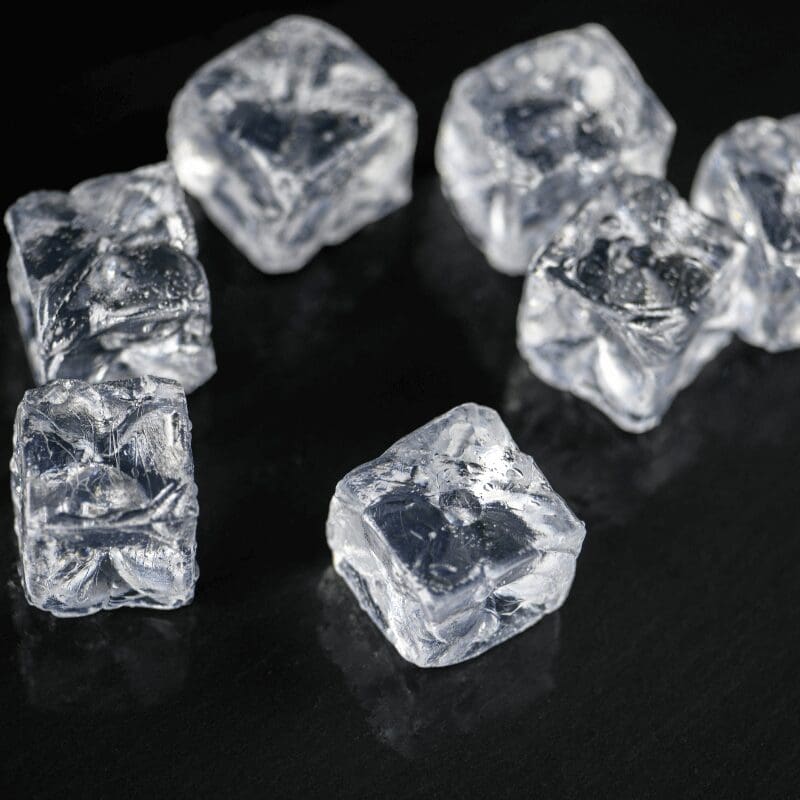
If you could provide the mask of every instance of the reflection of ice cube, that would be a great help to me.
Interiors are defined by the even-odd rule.
[[[165,163],[125,173],[104,176],[81,183],[70,192],[35,192],[19,199],[7,212],[5,220],[13,243],[8,265],[11,295],[36,382],[41,383],[63,376],[95,381],[150,374],[176,379],[190,392],[215,373],[215,358],[210,339],[210,305],[208,285],[203,268],[196,258],[197,244],[192,219],[172,169]]]
[[[622,431],[595,409],[539,380],[519,358],[510,370],[503,403],[503,412],[520,445],[537,453],[537,460],[576,511],[594,530],[597,525],[618,525],[635,516],[653,493],[692,462],[702,438],[703,430],[697,411],[703,396],[702,390],[681,401],[658,428],[637,437]]]
[[[433,297],[437,305],[437,316],[454,336],[454,346],[460,346],[459,336],[473,353],[476,364],[485,374],[485,380],[501,383],[507,367],[515,352],[515,317],[521,289],[521,280],[487,269],[483,257],[469,242],[448,208],[447,203],[433,179],[422,175],[415,184],[415,206],[413,248],[410,255],[415,274],[425,294]]]
[[[550,34],[506,50],[457,77],[443,114],[436,147],[436,161],[443,187],[463,225],[484,252],[492,265],[504,272],[522,274],[533,256],[601,182],[620,169],[662,176],[676,125],[646,84],[627,53],[606,29],[598,25],[585,25],[575,29]]]
[[[409,201],[411,195],[410,176],[416,140],[416,111],[383,70],[343,33],[322,22],[306,17],[284,17],[220,54],[197,71],[176,98],[171,111],[168,138],[171,158],[183,186],[201,202],[208,215],[258,268],[266,272],[284,272],[300,268],[324,245],[340,242],[364,226]]]
[[[336,568],[359,599],[364,609],[404,657],[420,666],[446,666],[477,656],[530,626],[562,604],[569,593],[585,528],[556,494],[530,457],[520,452],[496,412],[472,403],[457,407],[400,440],[377,459],[353,470],[338,483],[330,508],[327,533]]]
[[[323,574],[317,590],[322,606],[322,620],[317,630],[321,647],[342,672],[350,689],[368,714],[369,723],[378,738],[406,757],[426,756],[433,744],[445,736],[475,733],[488,720],[514,718],[525,714],[555,687],[555,661],[559,652],[560,620],[558,612],[547,616],[529,631],[482,657],[450,670],[419,670],[399,657],[361,610],[345,585],[332,569],[328,568]]]
[[[625,175],[606,183],[575,213],[533,263],[527,278],[518,317],[518,346],[522,355],[539,378],[594,404],[624,430],[643,433],[658,424],[678,391],[690,383],[704,365],[730,341],[737,314],[735,299],[740,287],[746,252],[745,244],[725,226],[691,209],[668,182],[647,176]]]
[[[537,462],[574,509],[593,531],[622,525],[645,512],[652,497],[705,460],[715,461],[721,449],[734,447],[778,454],[797,439],[797,398],[800,394],[800,351],[773,356],[736,342],[705,367],[695,382],[678,396],[660,426],[637,437],[620,430],[605,415],[571,395],[548,386],[531,373],[520,357],[508,374],[502,412],[520,447],[536,453]],[[764,414],[764,397],[769,399],[769,414]]]
[[[64,623],[28,606],[17,581],[9,582],[14,625],[19,639],[19,666],[29,703],[36,708],[57,711],[88,709],[93,713],[123,714],[135,708],[157,705],[182,689],[189,667],[189,649],[195,621],[191,607],[169,616],[145,612],[98,615]]]
[[[25,393],[17,413],[11,469],[16,531],[20,548],[24,588],[30,603],[60,616],[76,616],[125,605],[171,609],[191,602],[197,577],[195,531],[198,512],[185,397],[178,383],[162,379],[141,378],[95,385],[73,380],[56,381]]]

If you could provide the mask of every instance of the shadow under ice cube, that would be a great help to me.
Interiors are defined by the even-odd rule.
[[[749,242],[750,250],[740,309],[738,333],[748,343],[775,352],[800,346],[800,113],[782,120],[763,117],[742,121],[716,139],[702,159],[693,187],[692,202],[702,212],[724,221]]]
[[[170,156],[182,185],[201,202],[207,214],[256,267],[271,274],[299,269],[323,246],[340,242],[370,222],[407,203],[411,195],[411,169],[416,140],[416,110],[381,68],[343,33],[318,20],[300,16],[282,18],[227,50],[199,69],[178,94],[171,109],[168,136]]]
[[[335,567],[357,597],[360,604],[404,658],[420,666],[444,666],[472,658],[537,622],[542,616],[560,607],[569,591],[586,528],[553,490],[530,456],[520,452],[495,410],[465,403],[398,441],[380,457],[352,471],[339,482],[330,506],[326,531]]]
[[[78,380],[59,380],[26,392],[17,412],[11,468],[15,523],[21,558],[21,573],[26,596],[30,604],[59,616],[78,616],[123,606],[174,608],[191,602],[197,577],[195,533],[198,510],[185,395],[177,382],[147,377],[92,385]]]
[[[57,378],[78,378],[94,382],[148,374],[179,380],[189,392],[204,382],[217,370],[210,335],[210,296],[205,272],[196,257],[197,245],[192,218],[172,168],[164,162],[125,173],[102,176],[81,183],[69,192],[37,191],[20,198],[7,210],[5,222],[13,244],[8,263],[10,291],[34,377],[38,384]]]
[[[735,296],[740,289],[746,253],[746,244],[724,225],[691,209],[668,182],[653,177],[628,175],[607,183],[579,209],[532,265],[525,284],[518,317],[518,347],[523,357],[542,380],[591,402],[625,430],[642,433],[658,424],[678,391],[689,384],[704,365],[729,343],[736,320]]]
[[[463,225],[495,268],[513,274],[523,274],[534,254],[541,249],[582,202],[610,175],[620,170],[663,176],[676,124],[643,79],[627,52],[603,26],[591,24],[574,29],[553,33],[508,49],[457,77],[443,113],[436,146],[436,163],[444,191]]]

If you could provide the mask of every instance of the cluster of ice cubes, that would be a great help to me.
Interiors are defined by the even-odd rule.
[[[217,369],[211,337],[210,293],[184,188],[195,195],[208,214],[260,270],[277,273],[302,267],[322,245],[337,242],[407,202],[411,195],[411,169],[416,142],[416,111],[383,70],[342,33],[318,20],[288,16],[248,38],[197,71],[174,101],[168,132],[170,162],[88,180],[68,191],[36,191],[15,202],[4,217],[12,242],[8,268],[11,296],[35,381],[44,387],[26,393],[17,415],[12,475],[22,575],[28,601],[59,616],[87,614],[121,605],[176,607],[191,601],[197,574],[194,557],[197,506],[184,393],[201,386]]]
[[[210,294],[184,189],[256,267],[270,274],[300,269],[324,245],[337,243],[409,201],[416,136],[416,110],[380,66],[342,32],[309,17],[280,19],[200,67],[173,101],[168,129],[169,162],[89,180],[68,191],[37,191],[18,200],[5,215],[12,244],[8,267],[11,294],[35,381],[18,408],[11,473],[22,582],[29,603],[59,616],[82,615],[123,605],[174,608],[191,602],[197,577],[195,532],[198,510],[185,394],[209,380],[216,368],[210,321]],[[676,126],[621,45],[600,25],[587,25],[517,45],[457,77],[443,114],[435,154],[443,189],[460,221],[495,268],[526,277],[518,319],[519,349],[539,377],[594,404],[625,430],[642,432],[658,424],[675,396],[737,332],[747,341],[774,351],[800,345],[800,117],[743,121],[715,142],[700,164],[691,207],[663,177]],[[405,658],[421,666],[444,666],[477,656],[560,607],[569,593],[586,529],[490,408],[465,403],[428,423],[340,480],[330,506],[326,531],[335,567],[372,620]]]
[[[435,155],[443,189],[464,227],[497,270],[527,275],[518,317],[518,348],[533,371],[543,380],[593,403],[625,430],[642,433],[658,424],[678,391],[737,333],[746,341],[773,351],[800,345],[800,114],[781,121],[765,118],[741,122],[717,140],[702,160],[689,206],[663,178],[676,126],[614,36],[599,25],[586,25],[514,46],[457,77],[442,117]]]

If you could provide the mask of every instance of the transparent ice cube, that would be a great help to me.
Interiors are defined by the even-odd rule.
[[[540,37],[504,51],[457,77],[444,111],[436,147],[436,162],[445,192],[461,222],[495,268],[513,274],[522,274],[533,256],[601,182],[618,169],[662,176],[675,131],[674,122],[641,76],[631,58],[609,32],[600,25],[592,24]]]
[[[404,658],[420,666],[443,666],[474,657],[526,628],[562,605],[569,591],[586,529],[550,486],[530,456],[520,452],[495,410],[467,403],[457,407],[400,440],[378,458],[353,470],[338,483],[330,508],[326,531],[335,567],[357,597],[360,604]]]
[[[581,207],[534,262],[527,278],[518,317],[518,344],[521,355],[541,379],[593,403],[623,429],[640,433],[657,425],[678,391],[690,383],[705,363],[730,342],[736,321],[735,299],[741,285],[747,246],[730,229],[690,208],[669,183],[654,177],[627,175],[606,183]]]
[[[702,159],[693,187],[692,202],[700,210],[725,222],[750,243],[750,250],[743,292],[738,333],[748,343],[773,351],[780,351],[800,346],[800,113],[782,120],[763,117],[742,121],[716,139]]]
[[[196,257],[197,245],[192,219],[172,168],[164,162],[125,173],[97,177],[78,185],[71,192],[37,191],[20,198],[8,210],[4,219],[12,241],[8,270],[11,295],[35,380],[40,384],[56,378],[80,378],[91,382],[151,374],[179,380],[188,392],[207,380],[217,370],[210,335],[210,296],[205,272]]]
[[[299,269],[323,246],[340,242],[367,224],[408,202],[411,195],[411,169],[416,140],[416,111],[384,71],[343,33],[318,20],[300,16],[282,18],[219,55],[199,69],[176,97],[171,111],[168,138],[170,155],[182,185],[200,201],[208,215],[256,267],[271,274]]]
[[[23,586],[30,604],[59,616],[78,616],[123,606],[174,608],[191,602],[197,577],[195,533],[198,510],[185,394],[176,381],[147,377],[92,385],[78,380],[59,380],[26,392],[16,414],[11,472],[16,532],[20,551]]]

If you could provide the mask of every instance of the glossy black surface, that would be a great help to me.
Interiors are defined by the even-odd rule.
[[[70,7],[47,17],[31,8],[3,54],[9,87],[3,206],[31,188],[68,188],[80,179],[161,159],[168,101],[194,66],[253,29],[290,10],[313,12],[344,28],[387,68],[419,108],[421,132],[415,196],[410,206],[320,256],[295,276],[267,277],[254,270],[208,223],[201,223],[202,255],[211,283],[219,374],[189,399],[202,515],[198,533],[201,576],[194,605],[174,613],[118,611],[80,620],[55,620],[28,607],[18,592],[9,495],[0,491],[0,570],[0,786],[6,797],[261,797],[280,796],[451,797],[796,797],[800,777],[800,351],[774,356],[737,344],[725,351],[677,401],[660,428],[640,437],[623,434],[590,406],[538,383],[515,354],[514,322],[521,281],[493,272],[464,236],[441,198],[432,168],[432,141],[451,79],[464,68],[521,39],[594,19],[611,27],[679,124],[669,175],[685,194],[702,150],[716,133],[743,117],[797,113],[800,25],[760,3],[750,17],[714,5],[553,3],[454,10],[345,3],[241,10],[230,5],[169,20],[137,8],[92,21]],[[383,641],[331,571],[323,534],[327,505],[337,478],[431,417],[467,399],[492,405],[589,527],[572,594],[562,610],[521,636],[466,665],[428,672],[407,665]],[[0,485],[6,485],[13,410],[30,379],[5,286],[0,291],[0,431],[6,431]]]

